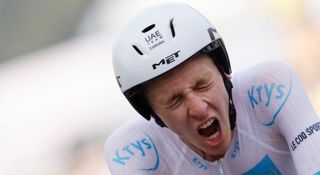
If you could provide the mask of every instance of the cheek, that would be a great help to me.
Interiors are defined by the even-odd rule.
[[[228,112],[229,104],[229,97],[225,87],[224,84],[220,85],[220,83],[218,87],[212,89],[208,94],[208,98],[212,106],[217,110],[223,112],[221,113],[226,113],[227,110]]]
[[[173,128],[180,129],[180,126],[185,124],[183,123],[186,121],[182,120],[183,119],[179,116],[171,114],[173,113],[168,114],[168,113],[161,116],[165,116],[161,118],[163,119],[162,120],[167,124],[168,127],[175,129]]]
[[[222,79],[221,77],[221,79],[217,85],[217,89],[220,93],[219,94],[224,97],[225,100],[228,100],[228,95],[225,84],[224,83]]]
[[[191,130],[189,129],[188,128],[188,120],[186,120],[186,117],[182,113],[178,111],[170,112],[158,111],[160,115],[159,116],[167,126],[167,127],[180,136],[186,132],[185,130]]]

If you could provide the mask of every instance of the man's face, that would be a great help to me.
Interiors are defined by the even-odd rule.
[[[210,161],[222,157],[230,145],[232,136],[229,120],[229,111],[228,94],[225,88],[222,77],[218,70],[210,58],[206,55],[202,54],[190,59],[181,65],[153,80],[146,86],[145,91],[146,96],[154,112],[161,118],[168,128],[174,132],[190,147],[199,154],[203,156]]]

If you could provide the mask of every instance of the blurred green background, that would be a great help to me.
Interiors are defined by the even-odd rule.
[[[0,57],[1,61],[12,58],[25,53],[48,46],[61,41],[65,40],[74,36],[74,32],[79,24],[85,12],[94,1],[90,0],[67,0],[69,1],[59,0],[52,1],[46,0],[0,0],[0,7]]]

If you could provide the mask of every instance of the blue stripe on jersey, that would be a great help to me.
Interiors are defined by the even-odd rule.
[[[242,174],[243,175],[276,175],[281,175],[281,173],[277,167],[275,165],[268,155],[266,155],[255,167],[248,171]]]

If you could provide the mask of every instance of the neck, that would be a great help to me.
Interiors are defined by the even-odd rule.
[[[216,155],[205,153],[203,150],[199,149],[193,145],[187,142],[186,142],[183,140],[186,145],[194,151],[200,156],[204,159],[210,162],[213,162],[222,158],[223,156],[224,158],[224,154],[220,154]]]
[[[220,159],[224,157],[225,154],[215,155],[206,154],[205,152],[201,151],[201,154],[199,154],[203,157],[202,158],[210,162],[213,162]]]
[[[194,151],[200,156],[204,159],[210,162],[213,162],[222,158],[225,156],[226,151],[222,152],[224,153],[218,154],[213,154],[207,153],[200,149],[190,143],[185,141],[185,140],[181,138],[182,141],[190,148]],[[234,130],[231,131],[232,138],[231,136],[230,145],[233,137]],[[228,146],[227,150],[229,148]]]

